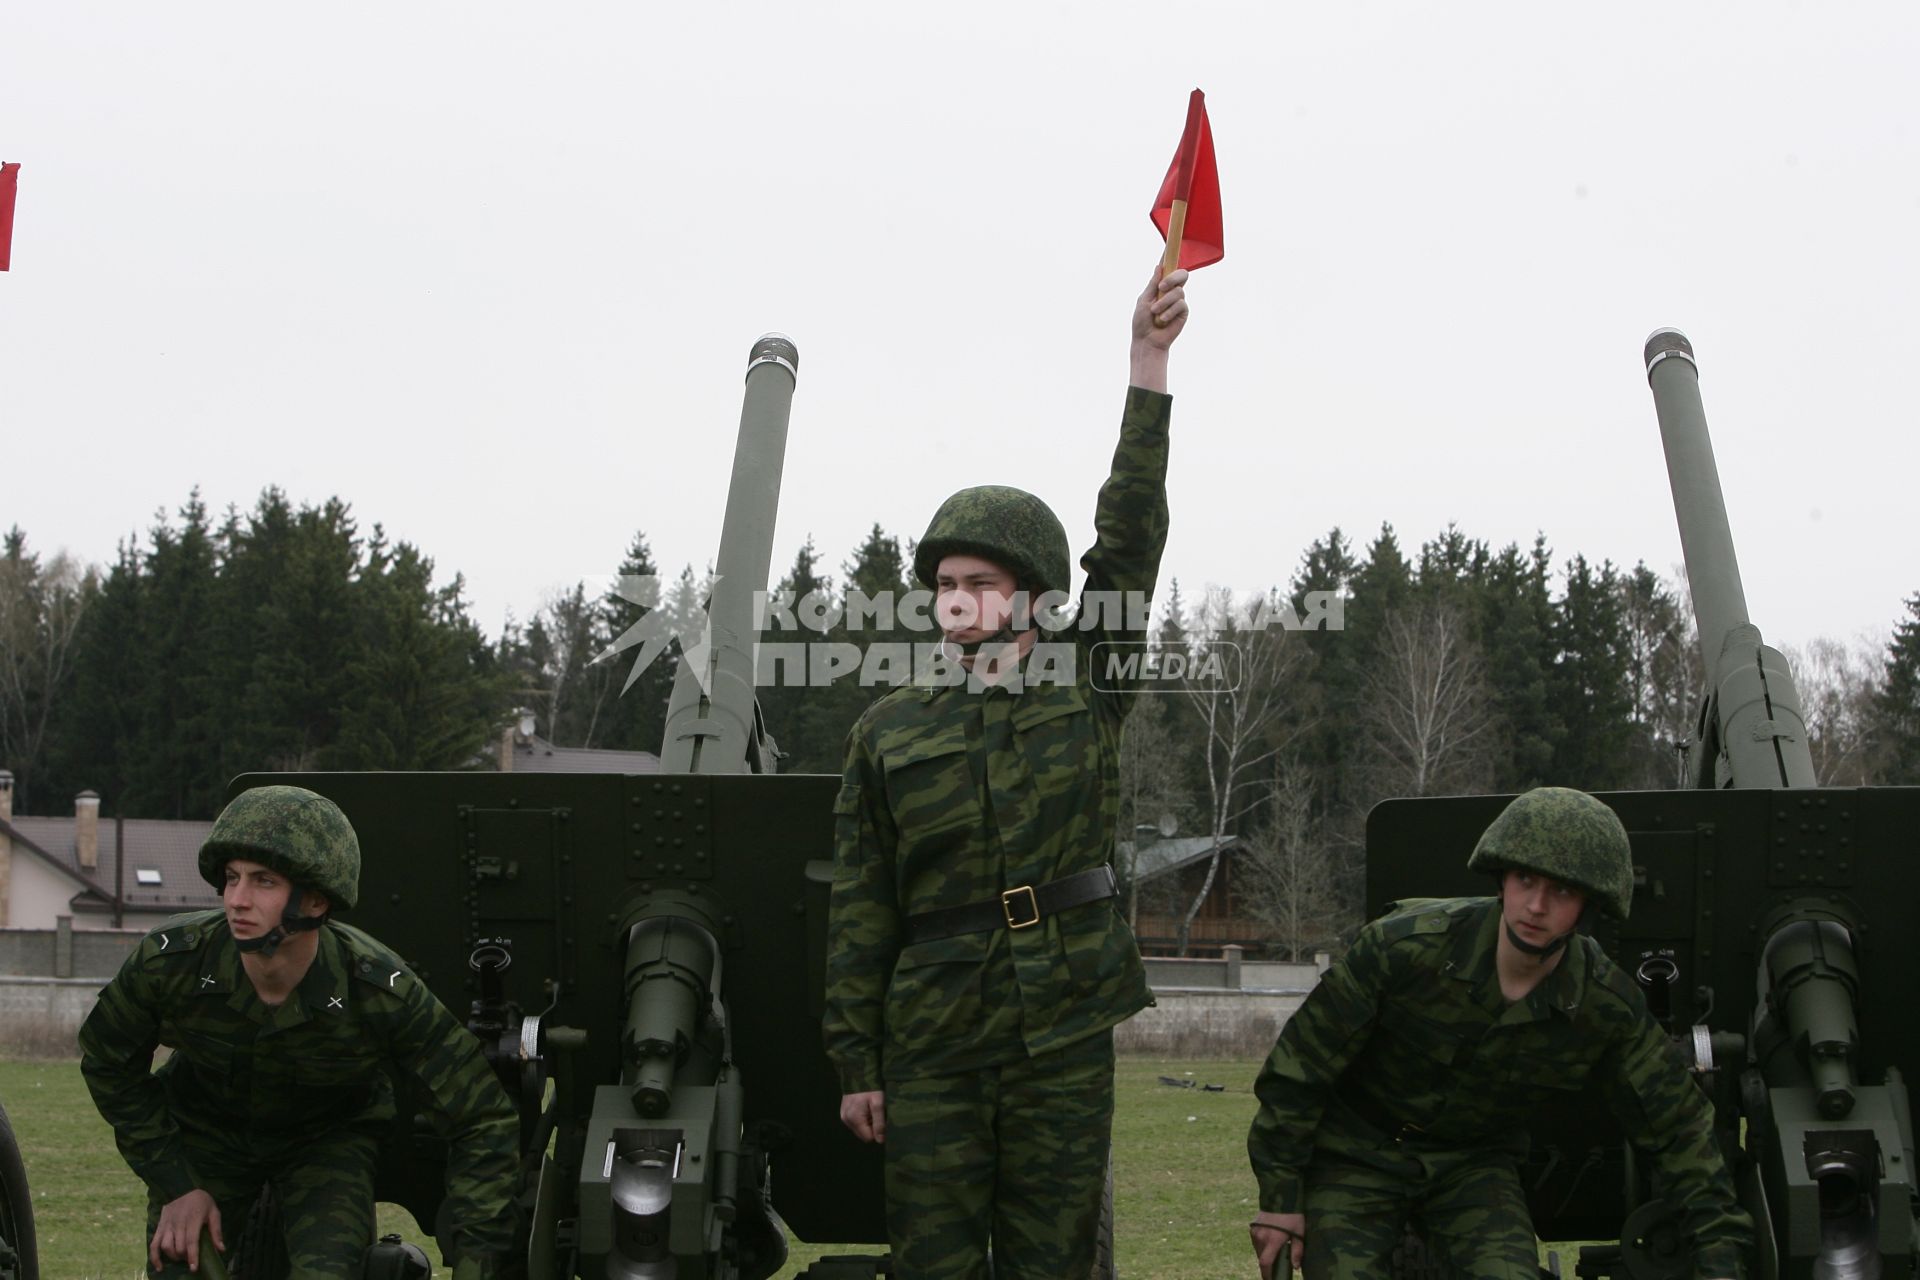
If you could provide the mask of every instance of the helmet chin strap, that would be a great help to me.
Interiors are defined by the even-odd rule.
[[[1544,964],[1546,960],[1564,949],[1577,930],[1571,930],[1555,937],[1544,944],[1532,944],[1522,939],[1510,924],[1505,924],[1506,937],[1511,944],[1522,953]]]
[[[316,930],[325,922],[326,915],[312,916],[301,915],[300,908],[305,891],[297,886],[292,886],[280,920],[272,929],[260,937],[249,939],[234,938],[235,947],[245,954],[256,953],[270,959],[283,942],[293,933]]]
[[[1538,963],[1543,964],[1566,947],[1570,941],[1581,929],[1588,919],[1589,906],[1584,906],[1572,929],[1551,939],[1546,944],[1532,944],[1522,939],[1510,923],[1502,921],[1508,941],[1521,953],[1535,959]]]
[[[964,656],[975,656],[983,647],[1003,645],[1017,641],[1018,637],[1025,632],[1015,633],[1009,623],[1003,625],[998,631],[980,640],[972,642],[960,642],[947,639],[942,642],[956,649]]]

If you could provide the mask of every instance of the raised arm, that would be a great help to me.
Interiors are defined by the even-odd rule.
[[[1169,350],[1184,328],[1189,312],[1183,289],[1189,273],[1178,269],[1161,277],[1156,268],[1156,274],[1136,303],[1132,324],[1132,343],[1130,349],[1130,384],[1141,389],[1165,394],[1168,390],[1167,375]]]
[[[1186,323],[1185,271],[1176,271],[1148,285],[1133,309],[1130,354],[1130,384],[1110,473],[1099,493],[1095,515],[1097,541],[1080,559],[1087,576],[1081,603],[1080,640],[1098,664],[1100,656],[1092,647],[1105,642],[1144,642],[1147,637],[1145,607],[1155,588],[1169,521],[1165,490],[1171,399],[1166,395],[1168,351]],[[1102,698],[1120,715],[1128,705],[1123,698]],[[1112,687],[1109,681],[1096,680],[1095,690]]]

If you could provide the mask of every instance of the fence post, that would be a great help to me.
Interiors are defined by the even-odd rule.
[[[1242,986],[1242,960],[1244,947],[1238,944],[1226,944],[1222,949],[1226,965],[1226,976],[1225,985],[1228,990],[1239,990]]]
[[[72,919],[71,915],[58,915],[56,919],[56,931],[54,943],[54,978],[69,978],[73,976],[73,950]]]

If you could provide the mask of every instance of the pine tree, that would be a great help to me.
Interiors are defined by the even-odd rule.
[[[301,508],[293,518],[277,574],[249,613],[257,642],[239,722],[232,726],[251,769],[310,769],[317,766],[321,752],[339,736],[341,711],[352,694],[346,663],[356,646],[356,624],[353,578],[360,565],[362,549],[349,507],[336,497],[320,506]]]
[[[1882,687],[1875,702],[1878,737],[1882,756],[1880,783],[1887,785],[1920,785],[1920,592],[1907,600],[1908,616],[1897,623],[1886,655]]]
[[[265,644],[259,612],[288,572],[295,535],[296,514],[279,487],[264,488],[252,510],[244,519],[230,508],[215,543],[219,571],[204,632],[209,664],[203,687],[198,691],[213,723],[220,727],[218,772],[227,777],[265,767],[257,755],[257,728],[247,719],[256,710],[250,697]]]
[[[55,776],[64,796],[89,787],[101,794],[104,808],[136,817],[141,811],[131,805],[132,764],[143,743],[143,697],[147,689],[140,650],[148,591],[137,544],[131,538],[120,544],[115,561],[85,615],[76,637],[73,685],[52,731],[51,751]]]
[[[635,677],[633,669],[640,651],[636,645],[598,661],[590,670],[603,684],[608,700],[605,728],[598,739],[610,748],[658,753],[662,750],[666,711],[680,655],[677,644],[672,644]],[[666,598],[667,590],[644,533],[636,530],[617,569],[616,585],[599,600],[603,631],[609,645],[623,637]],[[642,593],[632,588],[642,580],[653,580],[654,606],[627,597]],[[626,595],[619,588],[620,582],[629,583]]]
[[[1487,684],[1492,708],[1505,728],[1495,739],[1491,786],[1500,791],[1521,791],[1543,782],[1551,770],[1555,747],[1564,732],[1551,711],[1546,678],[1551,666],[1553,612],[1548,579],[1548,552],[1543,536],[1537,538],[1531,554],[1523,554],[1516,543],[1507,545],[1489,564],[1479,601]]]
[[[219,727],[213,722],[208,697],[215,675],[211,654],[203,634],[215,605],[217,577],[216,551],[207,512],[196,488],[178,514],[182,525],[176,530],[163,521],[152,529],[143,568],[147,583],[146,608],[142,611],[137,666],[144,680],[138,695],[138,735],[127,763],[126,811],[176,818],[210,817],[222,804],[226,779],[219,770]]]
[[[1642,562],[1618,581],[1625,641],[1627,710],[1632,727],[1629,786],[1659,789],[1687,784],[1684,767],[1703,686],[1699,648],[1692,634],[1690,613],[1673,589]]]
[[[43,565],[39,556],[28,551],[25,534],[15,526],[0,543],[0,766],[13,772],[17,813],[56,804],[52,761],[52,734],[57,716],[73,686],[78,632],[99,590],[98,576],[60,552]]]
[[[1550,706],[1566,734],[1557,744],[1551,782],[1590,791],[1627,786],[1633,775],[1631,752],[1632,730],[1628,675],[1628,644],[1616,569],[1604,560],[1596,571],[1583,556],[1576,555],[1566,566],[1566,591],[1556,610],[1552,629],[1558,653],[1547,683]]]
[[[838,772],[843,764],[844,732],[836,737],[831,723],[824,719],[815,691],[807,686],[812,644],[825,641],[829,634],[808,625],[817,616],[815,607],[827,603],[832,583],[820,574],[814,541],[810,535],[797,552],[793,565],[773,590],[765,626],[760,633],[761,645],[777,647],[762,650],[758,692],[763,717],[781,753],[780,767],[783,772]],[[797,654],[798,660],[775,660],[774,653]]]
[[[885,674],[867,661],[875,645],[889,646],[880,653],[911,653],[912,642],[932,643],[938,636],[906,629],[899,618],[884,610],[855,619],[855,591],[870,601],[890,601],[895,611],[909,592],[909,563],[898,538],[876,523],[842,568],[843,598],[849,606],[825,638],[842,653],[857,653],[859,666],[831,676],[831,683],[809,689],[813,706],[806,733],[816,743],[834,743],[834,772],[839,771],[839,754],[854,723],[870,704],[889,690],[890,684],[870,682]],[[903,681],[911,676],[911,660],[903,668],[896,662],[891,673]],[[822,674],[811,674],[812,681],[823,678]]]
[[[460,579],[437,591],[432,586],[432,563],[405,542],[390,550],[378,525],[354,585],[356,643],[345,670],[348,693],[337,738],[319,751],[322,764],[333,769],[430,770],[462,767],[476,763],[506,708],[508,677],[487,659],[487,646],[465,611]]]

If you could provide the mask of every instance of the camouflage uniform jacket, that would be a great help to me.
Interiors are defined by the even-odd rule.
[[[1495,898],[1412,901],[1364,928],[1343,961],[1333,967],[1285,1026],[1255,1085],[1261,1105],[1248,1139],[1263,1211],[1299,1212],[1313,1154],[1379,1146],[1380,1130],[1361,1116],[1388,1117],[1419,1128],[1420,1143],[1524,1153],[1529,1116],[1543,1103],[1595,1086],[1634,1144],[1652,1156],[1662,1193],[1678,1205],[1696,1244],[1696,1274],[1737,1277],[1752,1236],[1714,1137],[1712,1108],[1631,981],[1588,936],[1575,939],[1554,971],[1524,999],[1508,1004],[1500,990],[1494,962],[1500,915]]]
[[[180,1130],[245,1130],[251,1148],[270,1158],[299,1151],[319,1135],[343,1125],[383,1125],[395,1115],[389,1067],[410,1078],[433,1125],[449,1143],[447,1190],[457,1250],[481,1256],[509,1251],[513,1235],[512,1197],[518,1166],[518,1125],[509,1100],[482,1056],[477,1041],[391,952],[364,932],[332,921],[319,930],[315,961],[298,986],[277,1009],[259,1001],[221,910],[177,916],[149,934],[102,992],[79,1034],[84,1077],[129,1166],[166,1201],[198,1186]],[[158,1073],[150,1070],[159,1043],[174,1050]]]
[[[1120,730],[1131,696],[1093,678],[1096,643],[1145,639],[1113,610],[1095,613],[1093,592],[1152,594],[1168,526],[1165,486],[1170,397],[1131,387],[1111,472],[1098,497],[1095,546],[1084,555],[1083,623],[1070,631],[1041,633],[1041,643],[1073,655],[1073,679],[1028,678],[1021,686],[907,685],[877,700],[853,727],[836,811],[836,852],[830,911],[825,1041],[846,1093],[881,1089],[884,1079],[910,1079],[1000,1065],[1065,1046],[1115,1024],[1152,1002],[1134,938],[1112,898],[1069,909],[1018,931],[1004,928],[906,944],[903,925],[914,914],[992,899],[1008,889],[1044,883],[1110,862],[1114,851]],[[1022,671],[1045,670],[1038,645]]]

